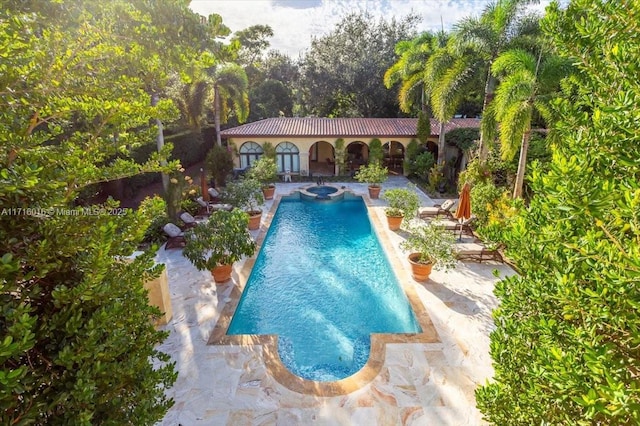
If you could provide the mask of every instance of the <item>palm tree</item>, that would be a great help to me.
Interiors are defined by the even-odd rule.
[[[206,116],[206,107],[209,90],[209,85],[206,80],[203,79],[188,83],[176,83],[168,92],[174,103],[180,112],[182,119],[186,125],[196,131],[200,131]]]
[[[518,141],[520,141],[520,154],[513,194],[513,198],[520,198],[522,194],[532,119],[536,110],[548,124],[553,118],[549,102],[559,94],[561,80],[568,75],[570,65],[566,60],[554,55],[543,55],[541,48],[537,56],[527,51],[520,49],[514,49],[502,53],[494,62],[491,69],[492,75],[500,80],[494,99],[490,106],[491,114],[499,125],[499,135],[503,160],[513,158],[518,149]]]
[[[401,57],[384,74],[384,83],[387,88],[391,88],[395,84],[400,83],[398,99],[401,110],[407,113],[411,111],[415,104],[419,100],[422,114],[428,121],[432,110],[429,102],[430,94],[433,86],[429,84],[430,72],[428,65],[429,59],[446,45],[448,35],[443,32],[434,33],[426,32],[412,40],[399,42],[396,46],[396,53]],[[443,124],[441,121],[441,134],[442,144],[439,143],[438,158],[438,164],[444,162],[444,138]]]
[[[461,20],[455,27],[453,37],[446,50],[432,60],[430,66],[433,70],[431,77],[434,88],[432,92],[432,103],[436,117],[444,121],[452,115],[462,95],[469,87],[470,81],[480,78],[484,81],[483,121],[489,122],[490,118],[485,119],[486,111],[494,96],[496,81],[490,70],[493,62],[502,52],[514,46],[527,45],[531,41],[530,37],[538,33],[538,18],[533,16],[523,17],[523,9],[527,4],[537,3],[537,0],[497,0],[487,6],[479,18],[472,17]],[[480,161],[486,160],[491,133],[487,134],[485,128],[491,129],[491,124],[487,123],[481,132],[480,147]]]
[[[398,94],[398,100],[400,108],[403,112],[410,113],[414,106],[419,101],[422,112],[426,112],[428,106],[424,91],[425,83],[426,64],[434,49],[434,42],[437,36],[430,32],[424,32],[419,36],[411,40],[406,40],[398,42],[395,48],[395,52],[399,57],[397,61],[385,72],[383,80],[386,88],[389,89],[396,84],[400,83]]]
[[[231,104],[238,120],[241,123],[247,119],[249,113],[248,80],[246,73],[242,67],[233,63],[226,63],[210,69],[210,76],[213,82],[214,107],[215,117],[216,141],[218,146],[221,146],[220,127],[221,119],[226,119],[229,111],[229,103]]]

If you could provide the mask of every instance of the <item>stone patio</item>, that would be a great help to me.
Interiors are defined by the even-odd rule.
[[[515,273],[507,265],[499,263],[458,263],[456,268],[448,272],[434,271],[426,283],[418,283],[410,278],[410,268],[405,254],[399,249],[400,235],[386,228],[382,200],[371,200],[369,206],[374,224],[381,239],[386,241],[388,256],[402,285],[414,292],[435,328],[437,339],[429,342],[403,343],[403,338],[381,346],[381,364],[379,370],[349,393],[325,397],[321,391],[294,392],[270,367],[269,354],[260,341],[213,345],[207,343],[226,305],[232,303],[240,293],[240,284],[247,280],[244,262],[236,263],[233,281],[216,286],[209,271],[199,271],[177,250],[158,250],[157,261],[166,265],[173,312],[173,319],[164,327],[171,335],[158,349],[171,355],[179,375],[175,385],[166,392],[176,402],[159,425],[472,425],[484,424],[475,405],[474,389],[492,376],[488,336],[493,327],[491,311],[498,305],[493,293],[496,269],[502,277]],[[304,185],[299,183],[279,183],[275,197],[287,194]],[[383,185],[383,189],[407,186],[407,179],[394,175]],[[363,195],[367,193],[366,184],[346,183],[347,190]],[[434,201],[422,193],[421,206],[433,205]],[[274,201],[267,201],[264,212],[270,211]],[[262,231],[253,231],[253,237],[260,240]],[[270,214],[263,214],[263,222],[270,222]]]

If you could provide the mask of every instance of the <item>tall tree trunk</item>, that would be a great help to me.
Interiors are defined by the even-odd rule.
[[[445,123],[441,121],[440,122],[439,128],[438,147],[438,153],[437,164],[440,165],[444,163],[445,161]]]
[[[157,138],[156,139],[158,152],[160,152],[164,146],[163,125],[160,119],[156,119],[156,123],[158,130]],[[169,176],[165,173],[161,173],[163,192],[165,194],[165,198],[168,194],[169,186]],[[155,93],[151,95],[151,105],[156,106],[159,100],[159,95]],[[162,166],[166,166],[167,164],[166,160],[162,160],[161,163]]]
[[[488,106],[494,98],[495,94],[495,89],[497,84],[496,80],[491,73],[490,66],[485,87],[485,91],[484,95],[483,104],[482,114],[484,114]],[[481,129],[480,134],[479,151],[479,155],[480,163],[483,164],[485,163],[488,157],[489,147],[489,143],[486,139],[486,136]]]
[[[220,99],[219,88],[217,84],[214,87],[214,111],[215,109],[214,119],[216,135],[216,142],[218,146],[222,146],[220,132],[220,107],[221,109],[220,103]]]
[[[529,144],[530,134],[530,128],[523,135],[516,178],[514,188],[513,197],[514,199],[522,197],[524,178],[527,160],[527,153]]]

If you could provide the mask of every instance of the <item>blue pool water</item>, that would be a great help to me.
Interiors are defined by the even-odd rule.
[[[320,381],[331,381],[344,378],[360,370],[369,358],[370,333],[415,333],[421,330],[371,226],[365,205],[361,197],[349,197],[337,202],[322,202],[303,200],[296,196],[282,199],[267,234],[229,328],[226,334],[279,334],[279,354],[287,368],[300,377]]]

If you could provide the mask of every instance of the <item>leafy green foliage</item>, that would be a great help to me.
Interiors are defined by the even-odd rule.
[[[411,226],[408,229],[409,235],[400,245],[402,249],[410,253],[419,253],[420,255],[417,262],[427,264],[432,263],[435,269],[440,269],[447,270],[455,266],[456,262],[454,249],[455,243],[455,237],[453,233],[440,226],[435,223],[424,224]]]
[[[407,221],[416,216],[420,203],[420,201],[415,189],[415,185],[411,184],[406,188],[395,188],[386,190],[383,194],[381,198],[388,202],[388,207],[385,208],[385,212],[387,216],[401,216]]]
[[[384,73],[393,63],[395,59],[394,49],[397,42],[408,39],[414,35],[414,27],[419,18],[415,15],[409,15],[399,20],[394,19],[376,21],[367,12],[347,14],[328,35],[313,40],[310,48],[303,58],[300,64],[301,73],[300,92],[304,109],[303,114],[330,117],[389,117],[398,116],[399,108],[394,92],[385,89],[382,80]]]
[[[382,165],[384,155],[381,142],[379,138],[375,138],[370,141],[369,146],[369,156],[368,161],[376,163]]]
[[[264,198],[262,190],[262,186],[258,180],[248,177],[233,181],[228,183],[223,192],[222,195],[224,201],[232,205],[252,214],[260,212],[259,206],[264,203]]]
[[[277,176],[277,166],[273,158],[269,157],[265,154],[253,163],[248,173],[248,177],[252,178],[260,182],[264,186],[268,186],[269,184],[274,182]]]
[[[367,183],[371,186],[379,186],[388,179],[388,169],[375,162],[371,162],[365,166],[361,167],[356,174],[355,177],[356,181]]]
[[[175,162],[160,166],[169,154],[169,146],[140,163],[131,159],[131,152],[153,139],[158,129],[148,125],[158,119],[168,123],[178,117],[178,110],[165,98],[151,106],[150,95],[160,92],[169,79],[166,69],[182,70],[198,56],[193,41],[208,32],[183,1],[150,2],[113,0],[108,2],[59,0],[5,3],[0,13],[0,125],[0,336],[0,409],[3,424],[156,424],[173,402],[164,395],[176,378],[169,356],[155,349],[166,337],[166,332],[155,331],[151,321],[161,313],[149,305],[143,283],[159,275],[163,266],[154,266],[153,252],[144,253],[131,261],[126,260],[138,247],[158,210],[152,203],[145,203],[136,211],[121,208],[114,202],[79,205],[81,192],[100,183],[131,177],[143,173],[171,172],[180,166]]]
[[[425,143],[431,135],[431,126],[430,119],[429,115],[425,112],[421,111],[418,115],[417,132],[417,137],[420,142]]]
[[[223,187],[226,183],[227,176],[233,171],[233,160],[229,149],[218,145],[214,145],[205,158],[205,162],[207,169],[214,179],[217,187]]]
[[[640,294],[638,287],[640,272],[640,188],[638,176],[640,153],[637,125],[639,119],[640,83],[635,77],[640,61],[640,28],[627,3],[575,0],[564,10],[552,6],[543,24],[558,53],[570,59],[578,67],[572,81],[579,82],[578,91],[555,102],[554,107],[561,117],[555,128],[559,136],[553,150],[553,159],[548,171],[533,170],[531,184],[535,194],[527,210],[516,220],[507,235],[510,249],[508,254],[517,264],[520,274],[500,282],[495,289],[501,303],[495,314],[496,329],[491,336],[491,353],[494,360],[495,379],[477,392],[478,405],[488,421],[497,424],[640,424],[640,380],[638,375],[640,334]]]
[[[429,173],[435,164],[435,160],[431,152],[425,151],[417,156],[415,161],[410,170],[411,174],[414,174],[426,182],[429,180]]]
[[[475,148],[479,139],[479,129],[469,128],[458,128],[450,131],[446,133],[446,144],[456,146],[460,151],[467,152]]]
[[[221,210],[215,211],[206,222],[201,223],[187,231],[185,239],[187,243],[183,251],[184,256],[192,262],[198,270],[212,270],[215,266],[232,264],[245,256],[251,256],[255,252],[256,246],[248,231],[249,215],[238,208],[231,211]]]
[[[347,155],[344,138],[338,138],[335,142],[335,161],[339,168],[339,172],[344,174],[347,170]]]

